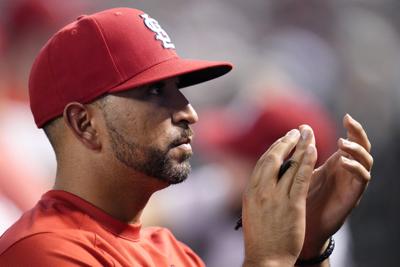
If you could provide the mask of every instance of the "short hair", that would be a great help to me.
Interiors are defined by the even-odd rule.
[[[59,148],[60,142],[60,137],[64,129],[63,128],[62,124],[63,116],[60,116],[46,123],[43,127],[43,129],[57,157],[57,153]],[[96,107],[100,109],[103,113],[104,115],[107,99],[107,95],[105,95],[88,104]]]
[[[58,117],[46,123],[43,127],[44,132],[48,139],[57,157],[57,152],[59,144],[59,133],[61,132],[62,122],[63,117],[61,116]]]

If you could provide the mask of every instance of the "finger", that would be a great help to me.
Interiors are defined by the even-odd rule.
[[[346,114],[343,119],[343,124],[344,126],[347,130],[347,134],[348,140],[358,143],[362,146],[369,152],[370,152],[371,148],[371,144],[365,131],[360,123],[354,119],[348,114]]]
[[[299,141],[296,146],[296,148],[291,158],[290,157],[291,162],[291,166],[282,177],[280,181],[279,180],[280,187],[286,190],[287,194],[289,194],[294,175],[297,171],[300,163],[301,163],[305,152],[309,144],[313,144],[314,136],[313,132],[310,126],[306,125],[300,126],[301,132],[301,136]]]
[[[304,154],[302,161],[299,166],[297,173],[295,174],[293,182],[290,190],[289,197],[295,201],[305,201],[307,195],[312,174],[317,158],[317,152],[314,144],[309,144]]]
[[[357,143],[346,140],[342,138],[340,138],[338,142],[339,148],[349,155],[354,159],[359,162],[369,171],[371,170],[373,163],[373,158],[371,154],[362,146]]]
[[[315,136],[313,131],[311,127],[312,126],[310,126],[306,124],[302,124],[304,125],[300,125],[299,128],[300,132],[301,132],[305,129],[311,129],[312,133],[311,139],[311,143],[315,145],[316,144],[315,140]]]
[[[271,188],[275,187],[275,186],[278,181],[278,176],[279,168],[284,160],[293,149],[296,145],[300,137],[300,133],[297,129],[293,129],[286,134],[281,140],[266,153],[262,156],[261,160],[261,164],[259,168],[259,175],[261,178],[260,185],[261,189],[266,187]]]
[[[255,174],[257,170],[258,172],[260,169],[260,165],[262,164],[264,155],[268,154],[270,151],[272,149],[278,144],[281,142],[283,137],[282,137],[278,139],[267,149],[267,151],[263,153],[263,154],[258,160],[256,163],[256,164],[253,170],[253,174]],[[250,181],[250,185],[251,183],[253,181]],[[254,175],[251,176],[254,177]]]
[[[278,170],[284,159],[296,145],[300,137],[300,133],[297,129],[293,129],[287,133],[284,137],[277,141],[268,151],[263,154],[257,163],[252,175],[250,182],[251,187],[255,187],[259,185],[263,181],[263,186],[267,186],[276,185],[277,181]]]
[[[281,142],[284,137],[284,136],[280,138],[275,141],[263,154],[259,159],[256,164],[255,167],[256,169],[262,162],[261,158],[262,159],[264,155],[268,154],[271,150],[272,149],[278,144]],[[289,132],[286,134],[289,134],[290,130]]]
[[[262,159],[264,155],[268,154],[271,150],[272,149],[277,145],[282,142],[282,139],[285,138],[286,135],[290,135],[293,130],[295,130],[296,129],[292,129],[292,130],[288,131],[285,136],[283,136],[276,140],[263,154],[259,159],[256,164],[255,167],[256,170],[257,166],[261,164],[262,162],[261,158]]]
[[[371,174],[370,173],[362,164],[355,160],[349,159],[345,157],[341,156],[341,160],[344,168],[354,174],[357,178],[363,182],[369,182],[371,178]]]

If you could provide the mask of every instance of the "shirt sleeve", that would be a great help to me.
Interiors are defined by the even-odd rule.
[[[0,255],[0,266],[55,266],[66,267],[89,266],[113,266],[102,253],[101,251],[95,249],[93,245],[85,240],[81,240],[70,236],[63,236],[59,234],[49,233],[42,233],[30,236],[18,241],[11,246]]]

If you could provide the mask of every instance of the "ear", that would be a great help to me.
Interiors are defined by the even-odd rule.
[[[63,118],[64,116],[64,121],[69,129],[70,129],[76,138],[89,149],[99,151],[101,148],[101,144],[97,129],[95,127],[94,120],[93,116],[88,107],[80,103],[76,102],[70,102],[64,109]]]

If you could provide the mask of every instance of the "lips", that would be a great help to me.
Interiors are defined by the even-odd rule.
[[[192,153],[192,149],[191,144],[192,138],[191,136],[189,137],[182,138],[178,140],[171,145],[171,149],[177,149],[181,150],[185,152],[185,154],[190,154]]]
[[[176,146],[174,147],[186,144],[190,145],[191,141],[192,138],[190,137],[186,137],[188,138],[183,138],[176,142],[174,142],[174,146]]]
[[[183,143],[185,144],[178,145],[177,148],[180,148],[186,150],[191,150],[191,145],[188,143]]]
[[[172,148],[185,144],[189,144],[189,146],[192,141],[192,136],[184,136],[182,137],[178,139],[177,139],[170,144],[170,148]]]

